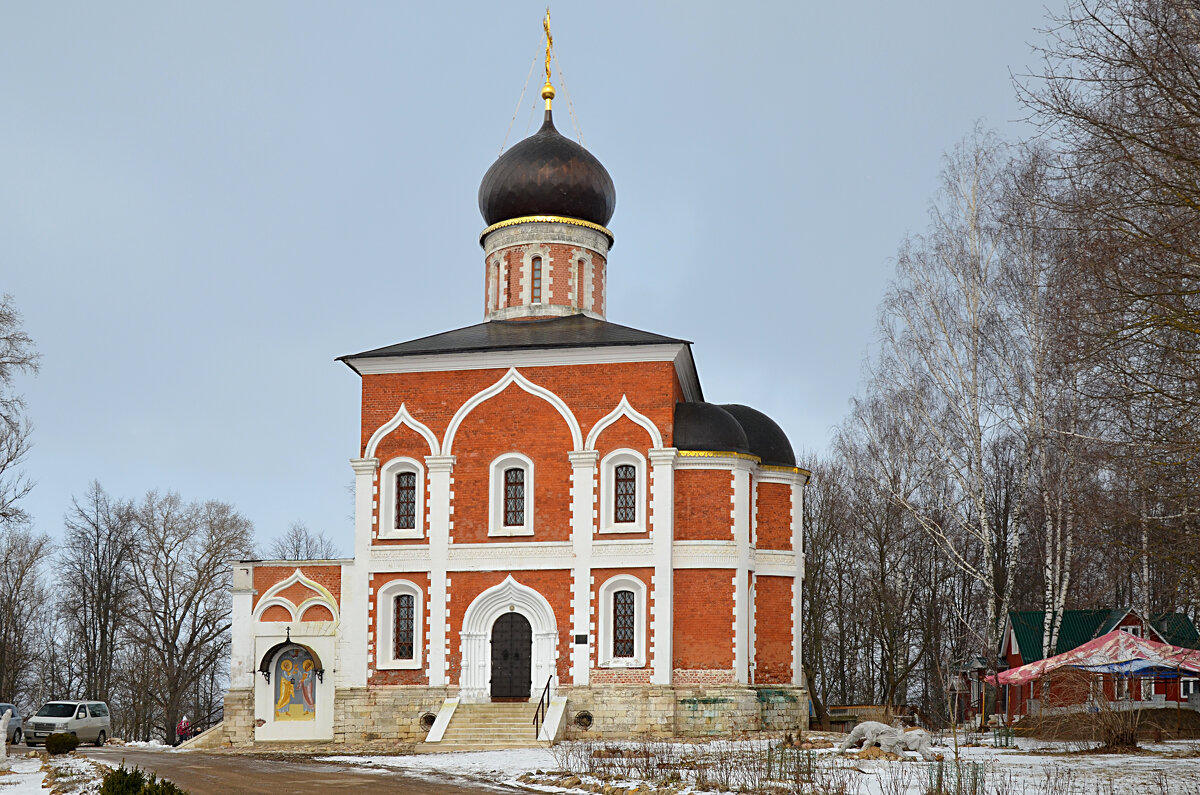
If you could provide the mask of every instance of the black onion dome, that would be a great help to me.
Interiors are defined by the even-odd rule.
[[[721,406],[703,402],[682,402],[676,404],[674,415],[674,434],[673,443],[676,448],[682,450],[734,452],[749,453],[751,448],[746,434],[738,420]]]
[[[615,211],[615,188],[611,177],[598,159],[577,143],[561,135],[554,127],[551,112],[547,109],[543,126],[537,133],[519,142],[498,158],[484,175],[479,191],[479,208],[487,225],[524,216],[541,215],[564,216],[606,226]]]
[[[750,452],[761,459],[762,464],[770,465],[796,467],[795,456],[789,440],[781,428],[768,416],[757,410],[741,404],[724,404],[720,407],[734,417],[742,427],[748,440]]]

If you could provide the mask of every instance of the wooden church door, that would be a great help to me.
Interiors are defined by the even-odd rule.
[[[509,612],[500,616],[493,624],[491,642],[491,695],[493,699],[529,700],[531,692],[532,629],[528,620],[519,613]]]

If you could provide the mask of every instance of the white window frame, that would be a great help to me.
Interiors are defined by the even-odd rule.
[[[1200,678],[1187,676],[1179,677],[1179,691],[1181,699],[1186,700],[1191,693],[1200,693]]]
[[[425,620],[423,592],[419,586],[407,579],[396,579],[386,583],[376,592],[376,628],[375,669],[382,670],[421,669],[423,664],[423,633]],[[412,660],[396,659],[395,654],[394,634],[395,616],[395,598],[407,594],[414,596],[414,655]]]
[[[490,466],[489,536],[530,536],[534,534],[534,465],[532,460],[521,453],[509,452],[494,459]],[[505,525],[505,489],[504,474],[506,469],[519,468],[524,469],[524,521],[522,525]]]
[[[596,624],[598,628],[597,666],[601,668],[641,668],[647,666],[646,643],[647,611],[647,587],[641,580],[632,575],[620,574],[609,578],[601,587],[598,593]],[[634,655],[630,657],[613,657],[614,628],[613,623],[614,593],[622,590],[632,591],[634,595]]]
[[[425,472],[423,464],[418,460],[407,457],[397,457],[390,460],[380,468],[378,493],[379,497],[379,520],[378,537],[393,539],[413,539],[425,538],[424,494],[425,490]],[[395,481],[397,475],[404,472],[412,472],[416,474],[415,506],[415,527],[411,529],[395,529],[396,514]]]
[[[646,531],[646,513],[647,509],[646,474],[647,469],[645,457],[637,451],[627,448],[620,448],[609,453],[601,460],[600,469],[600,533],[641,533]],[[636,496],[635,503],[635,521],[631,523],[619,523],[615,521],[615,510],[616,468],[621,465],[633,465],[635,469]]]

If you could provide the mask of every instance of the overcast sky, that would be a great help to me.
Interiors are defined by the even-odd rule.
[[[36,430],[27,469],[37,484],[26,504],[40,530],[60,536],[64,510],[95,478],[115,495],[137,497],[152,488],[229,501],[252,520],[264,543],[298,519],[352,547],[351,458],[358,454],[359,378],[334,357],[480,322],[484,290],[477,183],[498,154],[541,39],[542,3],[242,2],[225,3],[5,3],[0,11],[0,292],[12,294],[43,359],[39,376],[19,380]],[[860,383],[861,365],[874,337],[874,314],[904,234],[922,229],[942,157],[980,118],[1010,138],[1024,132],[1009,75],[1028,66],[1045,17],[1042,0],[836,3],[611,2],[553,4],[555,49],[588,148],[606,165],[618,187],[607,318],[614,322],[691,340],[707,400],[750,404],[776,418],[799,451],[822,451]],[[535,71],[507,145],[536,130],[539,75]],[[555,120],[564,135],[573,131],[561,85]]]

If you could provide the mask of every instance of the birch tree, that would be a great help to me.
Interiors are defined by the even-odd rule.
[[[873,376],[874,388],[908,396],[911,408],[902,415],[909,435],[926,440],[929,450],[925,460],[953,485],[952,510],[934,513],[897,490],[892,493],[953,562],[981,584],[986,601],[985,643],[992,660],[1012,596],[1011,576],[1020,544],[1019,522],[1014,529],[997,525],[988,506],[985,449],[1007,420],[998,409],[995,352],[991,338],[998,321],[996,281],[1000,255],[998,211],[1001,183],[999,168],[1003,148],[993,135],[978,129],[947,157],[940,190],[931,208],[929,231],[904,242],[899,253],[896,278],[884,299],[880,321],[882,352]]]

